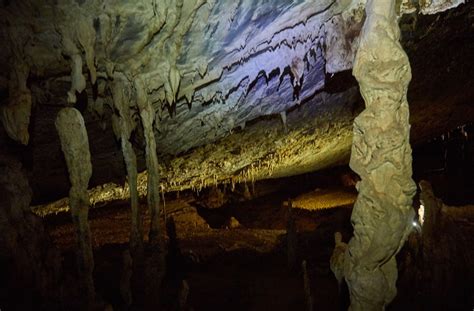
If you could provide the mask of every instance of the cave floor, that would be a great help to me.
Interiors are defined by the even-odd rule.
[[[304,309],[305,305],[302,273],[299,266],[292,271],[287,267],[286,244],[286,229],[288,206],[281,195],[268,196],[248,202],[236,203],[219,209],[211,210],[196,206],[192,196],[185,195],[180,198],[166,199],[166,217],[173,217],[176,227],[177,240],[182,257],[179,274],[190,286],[188,305],[194,310],[259,310],[268,309],[277,310]],[[339,310],[337,283],[329,268],[329,260],[333,247],[333,232],[341,231],[347,240],[352,232],[349,220],[351,209],[349,205],[320,210],[293,209],[298,235],[297,249],[299,262],[306,259],[315,306],[324,310]],[[120,272],[122,268],[122,252],[127,248],[130,223],[130,210],[127,202],[115,202],[104,207],[91,209],[89,216],[95,259],[95,280],[97,291],[102,298],[112,304],[115,310],[125,310],[120,295]],[[74,256],[74,230],[68,213],[46,217],[47,228],[55,244],[65,255],[67,266],[73,268]],[[149,219],[145,204],[143,204],[144,228],[148,232]],[[321,195],[328,199],[330,191],[322,191]],[[237,219],[238,224],[228,222],[231,216]]]
[[[180,256],[175,258],[166,278],[163,303],[171,310],[176,302],[176,292],[181,280],[186,280],[189,286],[187,305],[189,310],[305,310],[303,278],[300,266],[292,270],[287,267],[287,254],[286,228],[288,213],[287,194],[274,194],[248,201],[230,204],[218,209],[206,209],[199,206],[193,195],[188,193],[179,197],[166,198],[165,207],[167,219],[173,218],[176,228],[177,244]],[[346,288],[340,299],[336,280],[329,268],[329,260],[334,246],[333,235],[335,231],[341,231],[346,242],[352,234],[350,219],[353,204],[337,206],[340,202],[350,202],[354,192],[345,188],[313,191],[312,197],[305,193],[302,200],[294,200],[293,207],[303,202],[309,204],[313,201],[331,208],[319,209],[306,209],[294,208],[293,213],[297,229],[297,255],[299,264],[306,259],[315,310],[347,310],[348,299]],[[95,260],[95,279],[96,291],[103,300],[111,304],[114,310],[127,310],[120,295],[120,282],[122,267],[122,252],[127,249],[130,224],[130,211],[128,202],[115,202],[99,208],[91,209],[89,216]],[[46,226],[54,243],[64,254],[65,266],[74,271],[74,232],[68,212],[46,217]],[[408,280],[389,310],[424,310],[412,304],[415,295]],[[144,222],[144,232],[149,230],[149,217],[144,201],[141,206]],[[407,280],[406,276],[401,275],[401,279]]]

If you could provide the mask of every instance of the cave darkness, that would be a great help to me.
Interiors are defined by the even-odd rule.
[[[0,290],[0,311],[22,310],[472,310],[474,302],[474,0],[449,0],[245,1],[219,0],[108,1],[100,0],[21,0],[0,2],[0,35],[5,48],[0,51]]]

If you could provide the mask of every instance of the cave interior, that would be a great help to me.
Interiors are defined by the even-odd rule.
[[[75,0],[4,0],[0,2],[0,37],[4,47],[0,54],[0,311],[20,310],[472,310],[474,302],[474,0],[274,0],[139,0],[135,1]]]

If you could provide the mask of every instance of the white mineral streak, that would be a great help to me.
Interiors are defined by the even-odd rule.
[[[395,7],[395,0],[380,1],[368,0],[366,7],[366,16],[354,65],[353,73],[359,83],[361,92],[367,107],[354,121],[354,132],[350,166],[362,178],[357,186],[359,193],[351,218],[354,228],[354,237],[350,240],[348,249],[346,253],[344,273],[350,292],[351,300],[350,310],[357,311],[384,310],[385,306],[392,301],[396,294],[397,267],[395,256],[403,244],[410,230],[413,217],[412,200],[416,187],[412,179],[412,167],[411,148],[409,142],[409,111],[406,97],[408,85],[411,79],[411,71],[408,58],[399,42],[400,34]]]
[[[88,221],[89,199],[87,190],[89,181],[92,174],[92,168],[90,155],[88,138],[83,118],[80,112],[74,108],[63,108],[58,114],[55,124],[61,142],[61,146],[67,165],[71,187],[69,194],[70,209],[74,225],[76,229],[77,251],[77,264],[82,288],[85,292],[87,304],[93,303],[95,299],[95,295],[93,279],[94,262],[93,257],[90,231]]]

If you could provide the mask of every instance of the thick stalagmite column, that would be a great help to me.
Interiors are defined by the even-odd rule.
[[[345,258],[344,274],[349,287],[351,298],[351,310],[383,310],[386,305],[392,301],[396,294],[397,269],[395,256],[403,244],[411,228],[411,221],[413,217],[412,200],[416,187],[412,179],[412,161],[409,140],[409,111],[406,97],[407,89],[411,76],[409,61],[399,42],[400,33],[395,12],[395,0],[368,0],[366,7],[366,20],[362,30],[359,47],[355,60],[353,73],[359,83],[361,92],[367,107],[354,121],[354,133],[350,167],[361,176],[361,181],[358,185],[359,195],[355,204],[351,220],[354,227],[354,236],[349,243]]]
[[[94,265],[90,232],[88,221],[89,199],[87,191],[89,180],[92,174],[92,168],[90,155],[88,138],[83,118],[80,112],[74,108],[64,108],[58,114],[55,125],[59,135],[68,170],[71,187],[69,194],[69,201],[73,222],[76,229],[76,237],[78,246],[77,255],[77,264],[79,272],[79,277],[89,305],[93,304],[95,297],[93,278],[93,274]]]

